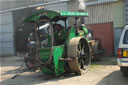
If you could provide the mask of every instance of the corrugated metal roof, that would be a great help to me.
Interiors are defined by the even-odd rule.
[[[11,11],[23,9],[28,8],[40,6],[44,5],[48,5],[53,4],[65,2],[70,1],[68,0],[51,0],[45,1],[47,0],[41,1],[35,1],[37,0],[29,1],[19,1],[17,0],[12,2],[8,1],[2,1],[1,4],[2,2],[0,9],[0,13],[10,12]]]
[[[89,1],[85,4],[88,6],[91,5],[95,5],[100,4],[112,2],[118,1],[120,0],[97,0],[93,1],[87,0]]]

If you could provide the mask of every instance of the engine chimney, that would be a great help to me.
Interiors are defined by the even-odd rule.
[[[86,8],[85,1],[83,0],[70,0],[68,3],[68,11],[70,11],[77,12],[77,11],[81,12],[85,12]],[[73,25],[74,21],[71,17],[69,20],[69,25]],[[80,19],[82,23],[80,24],[85,24],[85,18],[84,17]]]
[[[78,5],[78,10],[81,11],[85,11],[86,10],[86,6],[84,0],[78,0],[79,4]]]
[[[86,4],[85,4],[84,0],[78,0],[79,4],[78,5],[78,11],[81,12],[85,12],[86,8]],[[81,19],[81,24],[85,24],[85,18],[83,16]]]

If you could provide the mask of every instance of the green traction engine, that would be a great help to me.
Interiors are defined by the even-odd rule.
[[[25,18],[24,21],[26,23],[30,23],[35,25],[33,31],[30,35],[28,39],[28,45],[29,51],[25,57],[24,58],[24,62],[25,62],[27,67],[31,69],[39,69],[45,74],[59,76],[63,75],[65,73],[74,73],[80,75],[84,73],[88,67],[91,61],[91,46],[94,41],[89,38],[88,37],[88,30],[85,26],[84,24],[81,24],[80,19],[83,17],[87,17],[88,15],[88,13],[84,12],[59,12],[48,10],[42,10],[38,11]],[[72,26],[67,27],[69,22],[69,21],[72,21],[74,18],[74,22]],[[69,19],[73,18],[70,20]]]

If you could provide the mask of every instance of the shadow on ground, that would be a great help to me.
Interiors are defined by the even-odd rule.
[[[124,77],[120,71],[116,71],[114,72],[113,72],[107,76],[102,79],[101,81],[96,84],[97,85],[128,85],[128,77]]]
[[[1,69],[2,67],[0,75],[1,77],[0,81],[0,85],[33,85],[48,82],[52,81],[52,82],[61,80],[74,77],[74,75],[66,75],[59,77],[58,78],[54,76],[50,76],[44,75],[40,72],[38,72],[28,71],[19,76],[14,79],[10,79],[15,75],[15,73],[19,71],[20,72],[22,72],[25,68],[25,64],[22,69],[20,69],[18,68],[22,65],[23,61],[23,57],[11,56],[9,57],[1,57],[1,61],[0,59],[1,65]]]
[[[114,55],[114,57],[102,57],[97,60],[92,60],[91,64],[94,65],[117,65],[117,59]]]
[[[24,60],[23,56],[17,56],[19,57],[15,56],[3,56],[5,57],[0,57],[0,66],[2,67],[15,66],[13,67],[20,66],[24,61]]]
[[[42,85],[44,83],[51,82],[55,82],[66,79],[69,79],[73,77],[78,77],[76,75],[72,74],[66,75],[59,77],[52,76],[44,75],[40,72],[33,72],[27,71],[29,72],[22,74],[24,75],[17,76],[16,78],[12,79],[11,79],[15,74],[16,73],[11,73],[11,71],[9,71],[11,75],[12,74],[14,75],[9,78],[0,82],[1,85],[34,85],[38,84]],[[5,75],[7,74],[2,74]]]
[[[8,70],[4,70],[4,72],[0,75],[5,77],[5,80],[1,81],[0,84],[3,85],[26,85],[45,84],[47,82],[56,82],[62,80],[69,79],[73,77],[77,77],[78,76],[72,75],[65,75],[57,78],[53,76],[50,76],[44,75],[40,72],[30,72],[28,71],[19,76],[14,79],[11,79],[12,76],[14,76],[18,69],[14,68],[16,69],[11,69],[9,68]],[[106,77],[96,84],[97,85],[127,85],[128,83],[128,79],[127,79],[122,76],[120,71],[116,71],[112,73]],[[2,58],[2,62],[3,62],[1,66],[1,67],[5,67],[7,68],[11,66],[16,67],[20,66],[22,64],[23,60],[23,59],[16,57],[8,58],[9,57],[5,58]],[[105,66],[110,65],[116,65],[116,58],[114,57],[110,58],[104,57],[100,60],[98,61],[94,61],[93,60],[92,65],[101,65]],[[117,83],[114,82],[118,81],[117,82]]]

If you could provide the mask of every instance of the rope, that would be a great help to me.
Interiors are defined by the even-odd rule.
[[[21,72],[18,71],[21,70],[22,66],[23,68],[24,63],[24,61],[19,68],[16,70],[18,70],[13,77],[10,78],[13,79],[15,78],[24,72],[25,72],[30,69],[26,68]]]

